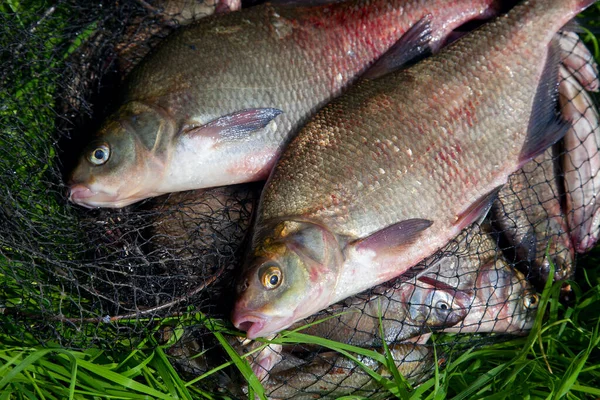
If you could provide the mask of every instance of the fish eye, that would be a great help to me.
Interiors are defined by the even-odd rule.
[[[448,311],[450,310],[450,306],[446,301],[440,300],[435,305],[436,308],[442,311]]]
[[[539,300],[539,296],[535,293],[529,293],[525,295],[523,299],[523,303],[526,308],[530,308],[537,307]]]
[[[271,290],[276,288],[280,286],[283,280],[281,268],[277,265],[269,263],[261,268],[260,276],[260,280],[262,284],[266,289]]]
[[[110,149],[108,145],[103,143],[99,145],[90,152],[88,158],[91,163],[95,165],[101,165],[105,164],[108,160],[110,156]]]

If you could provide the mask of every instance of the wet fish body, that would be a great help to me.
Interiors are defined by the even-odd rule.
[[[298,329],[301,333],[362,347],[381,346],[382,339],[389,344],[407,341],[423,344],[427,341],[432,331],[442,331],[468,333],[500,333],[523,334],[531,328],[536,314],[538,297],[533,288],[519,271],[514,270],[503,258],[498,258],[495,240],[489,235],[487,226],[483,229],[475,223],[444,248],[443,255],[423,272],[406,281],[399,277],[392,285],[386,284],[378,286],[367,293],[355,296],[320,313],[294,324],[290,329]],[[270,345],[252,357],[252,368],[261,381],[269,376],[273,367],[289,357],[290,346]],[[303,346],[303,350],[314,351],[316,346]],[[380,333],[380,325],[383,330],[383,338]]]
[[[582,40],[579,37],[577,33],[568,31],[559,32],[559,43],[562,53],[560,74],[562,80],[567,80],[570,82],[578,82],[587,91],[592,91],[596,92],[600,87],[600,81],[598,77],[598,66],[593,56]]]
[[[476,225],[459,235],[460,245],[456,254],[443,257],[420,275],[408,281],[399,280],[391,287],[383,285],[373,289],[369,295],[358,295],[346,300],[343,306],[332,306],[326,311],[295,324],[291,328],[297,328],[336,314],[340,315],[303,329],[301,332],[359,346],[371,346],[380,344],[379,326],[381,314],[384,333],[384,340],[388,343],[403,341],[432,330],[457,332],[470,327],[479,322],[478,333],[524,333],[531,327],[537,306],[537,294],[521,273],[515,270],[501,257],[489,250],[496,248],[496,241]],[[481,307],[486,307],[487,317],[480,314]],[[505,307],[510,309],[504,312],[507,316],[499,317]],[[496,326],[489,323],[496,316]],[[508,322],[507,315],[515,319]]]
[[[390,289],[376,288],[370,297],[357,296],[343,306],[328,309],[326,313],[332,315],[341,314],[333,319],[305,328],[300,332],[358,346],[372,346],[381,344],[379,315],[383,316],[382,325],[385,337],[383,338],[387,343],[402,341],[432,330],[437,330],[454,325],[466,317],[469,305],[473,302],[473,292],[467,293],[442,285],[444,288],[436,288],[435,283],[441,283],[434,279],[426,284],[415,279]],[[323,318],[323,313],[291,326],[296,328]]]
[[[489,16],[495,12],[494,0],[466,0],[449,2],[440,0],[355,0],[334,4],[304,7],[266,4],[231,13],[205,18],[172,34],[132,71],[124,87],[120,108],[106,120],[84,152],[71,177],[70,200],[85,207],[122,207],[145,198],[165,193],[265,179],[280,150],[292,132],[323,104],[338,94],[404,34],[409,28],[426,15],[432,15],[434,49],[438,48],[452,29],[472,19]]]
[[[560,95],[559,99],[562,113],[564,118],[572,121],[572,128],[565,134],[562,161],[562,166],[564,173],[567,218],[573,244],[577,252],[584,253],[590,250],[597,241],[600,233],[600,203],[597,199],[600,189],[600,125],[597,107],[590,95],[584,88],[585,81],[582,83],[572,77],[567,69],[561,69]],[[587,85],[596,91],[597,86]]]
[[[509,253],[514,254],[514,262],[525,264],[528,277],[539,287],[543,287],[548,278],[551,261],[555,266],[554,280],[563,280],[571,278],[574,272],[574,248],[570,240],[566,217],[561,206],[561,190],[559,186],[563,174],[557,174],[558,164],[556,150],[551,148],[530,162],[510,177],[508,183],[500,192],[492,208],[491,219],[498,232],[506,238]],[[550,258],[545,255],[549,244],[548,254]]]
[[[502,17],[465,36],[435,56],[426,59],[408,69],[371,80],[366,78],[320,111],[288,146],[272,173],[262,194],[249,263],[238,287],[239,298],[233,313],[233,323],[251,338],[272,334],[309,315],[342,299],[397,276],[437,250],[486,211],[490,200],[508,176],[564,135],[567,125],[556,120],[553,88],[557,82],[559,55],[555,46],[550,46],[558,29],[593,1],[526,1]]]

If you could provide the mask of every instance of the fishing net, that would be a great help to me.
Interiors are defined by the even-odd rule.
[[[269,345],[261,341],[248,343],[237,337],[229,322],[235,278],[260,190],[261,183],[171,194],[120,209],[87,210],[67,202],[65,178],[90,134],[115,106],[116,93],[127,72],[172,30],[221,9],[216,2],[177,1],[137,2],[31,1],[27,6],[9,2],[1,6],[0,27],[0,331],[5,341],[16,343],[30,337],[42,344],[74,348],[129,349],[149,337],[157,344],[172,344],[167,353],[180,373],[192,379],[230,360],[213,332],[222,332],[228,345],[247,357],[271,398],[297,398],[334,397],[349,393],[385,398],[389,395],[364,367],[387,379],[395,379],[398,370],[413,385],[428,378],[436,366],[442,367],[453,350],[478,346],[528,332],[536,315],[538,295],[555,264],[554,279],[572,279],[576,255],[590,250],[598,233],[595,199],[599,132],[593,85],[583,85],[575,67],[560,76],[570,81],[561,92],[561,105],[580,129],[514,174],[498,197],[487,220],[468,229],[439,252],[399,278],[344,301],[291,328],[300,330],[279,336]],[[206,390],[238,397],[248,393],[244,379],[233,366],[211,374],[199,382]],[[314,336],[354,346],[344,355],[314,340]],[[576,40],[567,40],[562,52],[589,62]],[[568,284],[564,285],[564,298],[570,298]]]

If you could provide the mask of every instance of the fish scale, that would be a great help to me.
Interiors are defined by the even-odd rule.
[[[595,1],[532,0],[523,2],[508,13],[460,39],[439,53],[412,66],[374,79],[364,79],[319,111],[305,126],[282,154],[267,183],[261,197],[249,261],[238,286],[239,297],[233,312],[233,323],[251,338],[273,333],[320,309],[399,275],[440,248],[488,210],[494,195],[512,173],[564,135],[569,126],[556,116],[559,52],[553,40],[556,32],[580,11]]]
[[[505,18],[491,24],[485,31],[487,35],[469,36],[435,59],[425,60],[410,70],[371,81],[363,81],[339,100],[328,106],[311,121],[283,155],[273,173],[262,199],[261,221],[297,215],[328,226],[338,233],[354,238],[363,237],[388,226],[390,222],[419,217],[448,223],[463,211],[471,199],[478,198],[505,182],[509,173],[515,170],[519,154],[524,143],[535,93],[546,56],[546,45],[554,33],[551,29],[518,31],[516,23],[507,33]],[[473,179],[455,179],[457,170],[440,159],[448,142],[463,150],[455,151],[453,161]],[[413,204],[399,200],[388,202],[388,198],[378,199],[387,188],[389,198],[403,199],[402,193],[411,192],[431,201]],[[564,21],[559,12],[545,12],[544,19],[550,24],[554,21]],[[394,154],[394,148],[412,148],[413,157]],[[544,44],[527,48],[517,43],[524,41]],[[499,65],[503,58],[514,60],[515,66]],[[498,49],[491,54],[477,52],[477,49]],[[472,119],[453,118],[468,112]],[[354,190],[357,181],[363,182],[362,190]],[[444,208],[453,212],[443,215],[438,211]],[[393,143],[388,147],[383,142],[386,138]],[[498,134],[502,134],[505,141],[498,141]],[[442,193],[436,190],[441,186],[446,188]],[[435,135],[417,134],[424,131]],[[352,167],[359,164],[360,172]]]

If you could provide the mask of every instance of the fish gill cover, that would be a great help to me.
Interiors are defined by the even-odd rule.
[[[597,84],[585,74],[588,54],[574,35],[563,33],[563,51],[572,57],[561,70],[560,107],[575,123],[567,138],[516,172],[499,194],[485,223],[469,228],[435,255],[402,277],[344,301],[290,328],[268,346],[240,341],[229,321],[235,276],[241,260],[261,183],[170,194],[121,209],[84,209],[67,202],[66,177],[81,150],[103,118],[115,108],[116,93],[125,76],[161,39],[180,26],[224,8],[212,2],[174,1],[140,2],[27,1],[10,1],[0,6],[0,197],[0,332],[5,342],[19,343],[29,337],[44,345],[76,349],[95,347],[112,351],[130,349],[149,338],[156,344],[171,344],[167,351],[181,375],[196,377],[230,360],[232,349],[242,355],[251,350],[250,365],[270,398],[334,397],[349,394],[388,397],[381,383],[401,373],[412,386],[430,377],[436,366],[443,366],[453,350],[471,348],[525,333],[533,326],[541,290],[554,264],[556,280],[573,279],[577,255],[590,251],[597,239],[600,222],[595,199],[600,177],[600,129],[595,108]],[[248,392],[245,378],[232,366],[199,381],[205,390],[238,397]],[[342,341],[343,354],[321,345]],[[562,295],[568,302],[573,295],[566,284]]]

